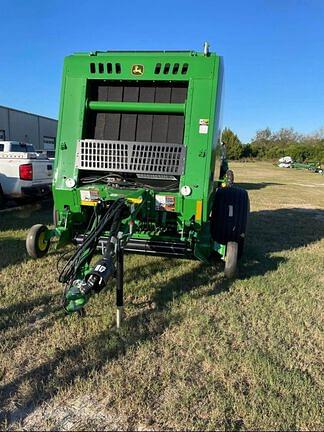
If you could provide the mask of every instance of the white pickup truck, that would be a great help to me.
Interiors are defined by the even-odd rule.
[[[8,197],[14,199],[35,196],[42,196],[50,193],[53,174],[53,161],[42,155],[36,152],[32,144],[28,144],[15,141],[0,141],[0,207]]]

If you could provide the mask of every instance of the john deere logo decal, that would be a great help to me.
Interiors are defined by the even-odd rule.
[[[132,73],[133,75],[137,75],[138,76],[143,75],[144,71],[144,66],[139,64],[134,64],[136,65],[132,65]]]

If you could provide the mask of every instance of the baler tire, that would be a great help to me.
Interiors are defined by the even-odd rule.
[[[220,244],[226,245],[229,242],[234,242],[238,243],[238,259],[242,256],[245,237],[246,233],[249,210],[249,200],[247,192],[243,189],[235,186],[228,188],[220,188],[216,191],[211,218],[211,235],[213,240]]]
[[[41,258],[47,254],[50,244],[50,240],[46,240],[46,233],[49,229],[44,225],[40,224],[36,224],[31,227],[27,235],[26,240],[26,248],[29,256],[35,259]]]
[[[224,274],[227,279],[233,279],[236,275],[237,270],[238,252],[239,246],[237,242],[229,242],[228,241],[226,250],[225,263]]]

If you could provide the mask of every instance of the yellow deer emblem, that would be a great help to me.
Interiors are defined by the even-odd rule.
[[[136,64],[132,66],[132,70],[131,70],[133,75],[143,75],[144,71],[144,66],[139,64]]]

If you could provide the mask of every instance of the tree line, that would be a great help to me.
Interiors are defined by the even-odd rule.
[[[274,160],[284,156],[291,156],[296,162],[307,162],[324,163],[324,127],[314,133],[309,135],[301,134],[297,132],[292,128],[283,128],[277,131],[273,131],[269,128],[258,130],[255,135],[249,143],[243,144],[235,133],[230,128],[224,128],[222,135],[222,142],[226,144],[228,159],[234,159],[251,158],[269,160]]]

